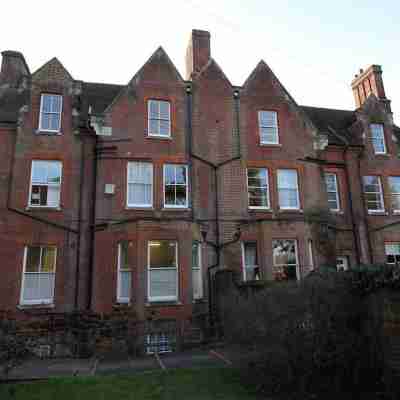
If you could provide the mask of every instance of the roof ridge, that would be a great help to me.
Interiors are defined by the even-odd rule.
[[[340,109],[336,108],[322,107],[314,106],[302,105],[298,105],[301,107],[311,108],[315,109],[324,110],[341,111],[348,112],[355,112],[355,110]]]

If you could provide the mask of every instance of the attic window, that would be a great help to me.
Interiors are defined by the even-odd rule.
[[[258,119],[260,139],[260,144],[279,144],[278,129],[278,120],[276,111],[258,111]]]
[[[154,100],[148,100],[148,135],[151,136],[166,138],[171,138],[171,129],[170,108],[170,104],[168,101]]]
[[[61,95],[46,94],[42,94],[41,97],[40,113],[39,122],[39,132],[59,133],[61,128],[62,99]]]

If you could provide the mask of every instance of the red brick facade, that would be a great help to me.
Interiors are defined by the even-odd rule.
[[[337,238],[333,256],[347,257],[350,264],[386,261],[385,244],[400,243],[399,217],[391,205],[392,193],[388,177],[400,176],[399,129],[393,124],[389,101],[385,97],[380,67],[374,65],[355,79],[352,85],[358,107],[354,112],[303,107],[297,104],[265,63],[261,61],[241,87],[233,86],[210,54],[210,35],[203,31],[193,31],[187,54],[187,80],[183,79],[162,48],[158,49],[126,86],[87,83],[75,80],[56,58],[31,75],[21,53],[4,51],[0,82],[0,258],[3,271],[0,287],[0,308],[26,311],[44,307],[62,311],[90,308],[98,312],[109,312],[118,304],[118,244],[128,242],[127,255],[131,269],[130,304],[142,319],[154,314],[170,319],[188,319],[194,312],[207,311],[209,270],[226,267],[235,269],[239,280],[243,279],[243,245],[254,242],[257,250],[258,279],[275,279],[273,240],[290,239],[296,242],[296,267],[298,279],[302,279],[313,267],[335,260],[316,245],[318,238],[305,217],[311,209],[328,209],[328,197],[324,181],[324,172],[336,175],[339,210],[331,213],[335,223],[327,227]],[[21,289],[26,246],[53,246],[57,247],[54,300],[46,305],[21,305]],[[177,243],[177,299],[171,302],[152,302],[149,298],[149,241],[166,240]],[[49,160],[63,163],[59,208],[29,207],[32,160]],[[128,162],[152,163],[152,201],[150,207],[128,207]],[[164,205],[164,169],[166,164],[187,165],[188,207],[169,208]],[[42,94],[62,95],[61,127],[58,135],[38,131]],[[247,168],[267,169],[269,208],[249,208],[247,184]],[[170,137],[148,136],[149,99],[169,102]],[[385,206],[383,212],[368,214],[362,184],[362,176],[380,176]],[[297,173],[298,205],[289,209],[281,208],[278,187],[278,175],[282,169]],[[258,111],[276,112],[278,135],[277,143],[261,144]],[[192,242],[200,242],[203,300],[194,299],[192,283]],[[370,124],[383,125],[386,153],[376,155],[371,140]],[[111,192],[106,193],[106,186],[113,185]],[[112,135],[98,135],[103,130]]]

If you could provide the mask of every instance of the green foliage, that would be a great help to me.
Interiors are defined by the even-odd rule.
[[[297,286],[283,284],[260,291],[246,298],[241,296],[232,296],[224,301],[224,330],[227,341],[251,350],[253,355],[251,364],[242,365],[246,374],[261,390],[269,394],[286,392],[309,393],[339,391],[343,392],[375,390],[381,380],[384,368],[382,331],[383,333],[382,302],[380,292],[376,288],[380,287],[383,273],[371,268],[363,268],[347,273],[331,272],[327,270],[312,274]]]

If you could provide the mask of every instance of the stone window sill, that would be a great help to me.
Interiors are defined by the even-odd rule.
[[[36,211],[57,212],[62,211],[62,208],[60,207],[55,207],[37,206],[39,207],[32,206],[28,206],[24,209],[27,211]]]
[[[61,136],[62,134],[61,130],[60,132],[46,131],[37,129],[35,133],[38,135],[49,136]]]
[[[275,143],[277,144],[269,143],[271,144],[263,143],[258,144],[262,147],[276,148],[281,149],[283,147],[281,143]]]
[[[388,214],[389,213],[384,211],[374,212],[368,211],[368,215],[371,216],[387,216]]]
[[[146,137],[148,139],[152,139],[166,141],[172,141],[172,134],[169,136],[155,135],[147,134]]]
[[[249,207],[248,209],[249,213],[254,213],[252,212],[259,213],[271,213],[274,211],[270,208],[255,208]]]
[[[54,303],[43,303],[41,304],[21,304],[17,305],[17,309],[22,310],[35,310],[48,309],[52,309],[56,306],[55,305]]]
[[[279,209],[278,212],[281,213],[304,213],[304,210],[302,209]]]
[[[145,305],[145,307],[172,307],[183,306],[183,303],[179,301],[163,301],[155,302],[157,301],[153,301],[151,302],[147,302]]]

